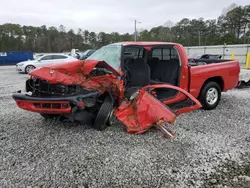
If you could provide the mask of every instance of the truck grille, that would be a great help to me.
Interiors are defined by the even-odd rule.
[[[82,86],[74,85],[70,85],[52,84],[48,83],[48,81],[37,79],[28,79],[26,82],[26,91],[28,92],[32,92],[32,96],[51,96],[57,96],[72,95],[77,93],[81,93],[83,94],[88,92],[81,87]]]

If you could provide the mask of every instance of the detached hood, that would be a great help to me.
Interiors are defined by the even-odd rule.
[[[52,84],[55,83],[59,83],[67,85],[76,84],[81,84],[95,67],[98,68],[105,68],[109,71],[113,73],[114,76],[121,76],[121,74],[105,62],[104,61],[90,60],[83,61],[79,60],[75,61],[50,65],[51,66],[46,66],[36,69],[29,73],[30,75],[47,81]]]

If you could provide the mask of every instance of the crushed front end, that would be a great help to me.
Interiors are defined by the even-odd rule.
[[[103,102],[107,96],[111,96],[109,93],[113,93],[112,98],[119,100],[121,88],[116,88],[121,85],[116,76],[110,71],[104,70],[102,62],[92,61],[86,63],[81,61],[76,61],[64,65],[65,69],[56,66],[44,67],[31,72],[31,76],[26,82],[25,93],[18,92],[12,95],[17,105],[22,109],[33,112],[39,113],[44,117],[63,117],[63,119],[67,119],[72,121],[76,121],[85,124],[93,124],[94,121]],[[111,102],[113,107],[113,100]]]
[[[73,121],[77,120],[86,123],[90,121],[89,120],[86,122],[87,117],[92,117],[98,107],[97,100],[101,92],[88,90],[80,86],[76,85],[51,84],[47,81],[32,77],[26,81],[26,92],[13,94],[13,98],[15,99],[16,103],[20,108],[25,110],[39,113],[44,116],[55,116],[53,117],[61,116],[66,117]],[[83,109],[84,111],[84,118],[78,118],[80,112],[83,116]]]

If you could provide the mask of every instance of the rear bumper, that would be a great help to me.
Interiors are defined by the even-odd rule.
[[[19,108],[25,110],[39,113],[50,114],[70,114],[71,112],[72,106],[77,106],[82,107],[84,106],[83,102],[82,102],[77,99],[81,98],[82,99],[90,97],[94,97],[98,95],[98,92],[90,92],[92,93],[82,95],[78,95],[63,97],[35,97],[24,94],[18,93],[13,94],[13,96],[12,96]]]

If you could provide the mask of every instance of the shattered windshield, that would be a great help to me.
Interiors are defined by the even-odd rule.
[[[113,45],[108,45],[103,47],[99,49],[86,59],[89,60],[97,60],[104,61],[115,69],[118,70],[120,64],[121,54],[121,47],[123,46],[116,44],[111,44]]]

